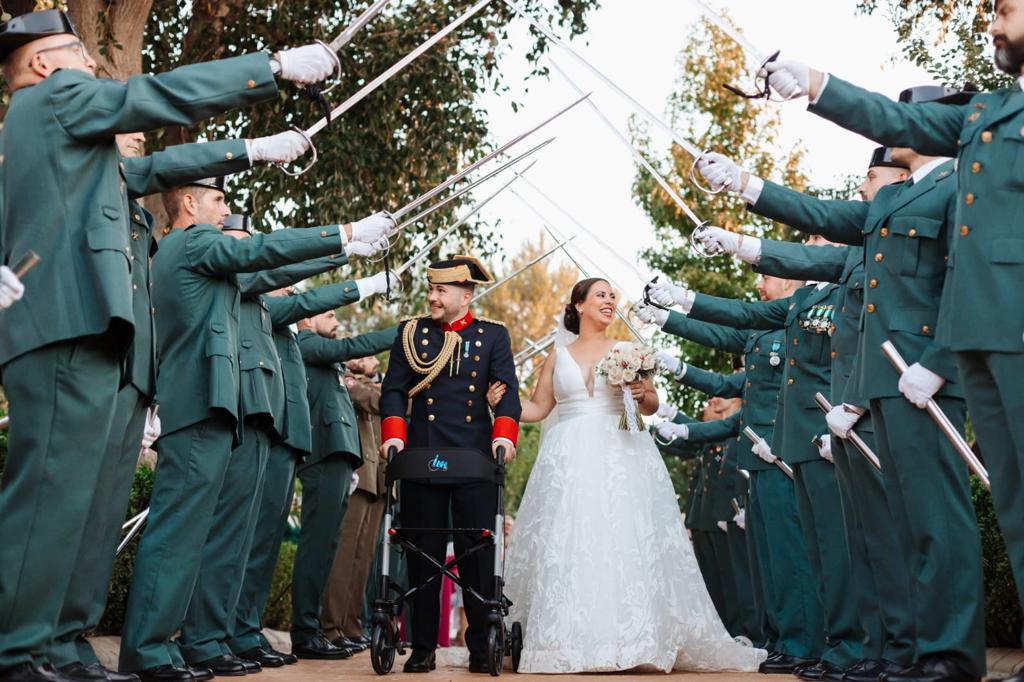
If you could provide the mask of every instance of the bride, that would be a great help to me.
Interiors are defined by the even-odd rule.
[[[547,427],[520,507],[506,562],[507,594],[514,603],[510,620],[522,622],[525,640],[519,672],[550,673],[621,671],[648,665],[664,671],[755,671],[767,653],[734,643],[720,620],[705,587],[684,528],[669,474],[649,434],[619,430],[619,418],[623,409],[622,389],[607,384],[595,369],[616,343],[605,335],[616,311],[616,295],[606,280],[588,278],[574,285],[563,323],[575,339],[567,345],[559,344],[546,361],[531,400],[523,402],[522,422],[544,421],[557,406],[557,423]],[[649,379],[628,386],[643,415],[655,413],[659,399]]]

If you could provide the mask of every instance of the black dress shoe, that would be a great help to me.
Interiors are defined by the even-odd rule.
[[[331,643],[336,647],[349,650],[353,655],[362,652],[365,648],[343,636],[332,640]]]
[[[266,650],[261,647],[256,647],[237,654],[237,657],[245,661],[250,661],[256,663],[265,668],[274,668],[281,667],[285,665],[283,658]]]
[[[772,651],[767,655],[766,661],[773,661],[784,655],[786,655],[779,651]]]
[[[403,669],[405,673],[426,673],[436,669],[436,657],[434,651],[416,651],[415,649],[405,663]]]
[[[262,672],[262,667],[260,663],[244,659],[236,655],[230,655],[231,658],[242,665],[245,670],[246,674],[254,674]]]
[[[314,637],[305,643],[300,645],[293,644],[292,653],[300,659],[331,660],[337,660],[346,659],[352,656],[352,650],[336,647],[321,634]]]
[[[264,649],[271,654],[279,657],[283,660],[285,665],[292,665],[298,663],[298,657],[291,653],[285,653],[269,647]]]
[[[222,655],[196,663],[196,667],[207,669],[212,672],[214,676],[242,676],[247,674],[246,668],[241,660],[229,655]]]
[[[137,682],[140,678],[132,673],[123,673],[110,670],[97,663],[87,666],[78,661],[58,669],[64,676],[77,682]]]
[[[811,666],[817,663],[817,659],[802,658],[793,656],[787,654],[783,654],[773,660],[765,660],[759,667],[758,671],[763,674],[793,674],[796,669]]]
[[[164,665],[135,672],[142,682],[193,682],[194,678],[191,671],[187,668],[170,665]]]
[[[469,663],[468,668],[470,673],[484,673],[489,674],[489,667],[486,654],[471,654],[469,658]]]
[[[27,662],[20,664],[0,669],[0,679],[4,682],[66,682],[70,679],[64,675],[50,664],[37,665]]]
[[[979,682],[980,678],[963,671],[955,661],[942,657],[930,657],[917,662],[909,668],[902,671],[882,674],[879,678],[879,682]]]
[[[823,680],[826,674],[837,676],[837,680],[841,680],[844,673],[845,669],[823,660],[814,665],[798,669],[795,674],[801,679],[806,680]]]
[[[881,660],[868,660],[862,661],[847,670],[843,678],[844,682],[877,682],[881,675],[901,672],[907,670],[907,667],[894,662],[883,659]]]
[[[366,648],[370,646],[371,642],[370,638],[364,634],[357,637],[350,637],[349,640]]]
[[[212,670],[206,668],[187,666],[195,682],[206,682],[214,679],[215,676]]]

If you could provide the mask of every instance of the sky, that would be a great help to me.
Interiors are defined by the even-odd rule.
[[[603,249],[531,189],[523,186],[519,192],[566,235],[580,234],[572,243],[583,250],[591,271],[599,270],[634,299],[649,273],[636,254],[654,243],[652,225],[630,196],[635,166],[627,149],[584,103],[536,134],[536,142],[556,134],[556,141],[540,153],[528,178],[611,248]],[[855,12],[856,0],[707,0],[711,6],[726,9],[752,43],[766,53],[781,48],[783,58],[796,59],[894,97],[905,87],[935,82],[927,73],[902,59],[894,31],[884,13],[866,17]],[[588,31],[571,42],[578,52],[652,112],[662,117],[677,76],[677,60],[689,30],[699,17],[699,10],[688,0],[604,0],[602,8],[587,15]],[[828,186],[847,174],[863,171],[875,144],[806,112],[806,100],[781,104],[783,121],[780,142],[786,147],[802,142],[808,150],[806,166],[815,184]],[[530,69],[520,50],[511,49],[501,65],[512,92],[502,96],[492,94],[483,99],[495,142],[503,142],[534,125],[576,98],[573,91],[556,74],[523,82]],[[482,211],[485,219],[501,219],[500,237],[506,253],[515,253],[523,242],[538,239],[542,222],[516,198],[506,191]],[[583,89],[623,133],[633,108],[570,57],[553,45],[550,54]],[[526,44],[530,39],[521,20],[510,30],[511,45]],[[657,149],[668,150],[668,137],[652,130]],[[524,105],[513,113],[511,101]],[[554,30],[562,39],[567,31]]]

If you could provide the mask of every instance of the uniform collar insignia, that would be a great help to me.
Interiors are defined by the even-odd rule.
[[[443,331],[449,331],[460,332],[468,327],[475,321],[471,311],[463,317],[451,323],[438,323],[441,327]]]

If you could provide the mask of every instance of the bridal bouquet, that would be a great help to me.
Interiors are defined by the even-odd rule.
[[[630,342],[618,342],[597,367],[598,374],[604,376],[609,385],[621,387],[623,395],[624,410],[619,425],[620,429],[635,432],[643,431],[636,403],[628,386],[632,382],[652,376],[656,368],[655,351],[650,347]]]

